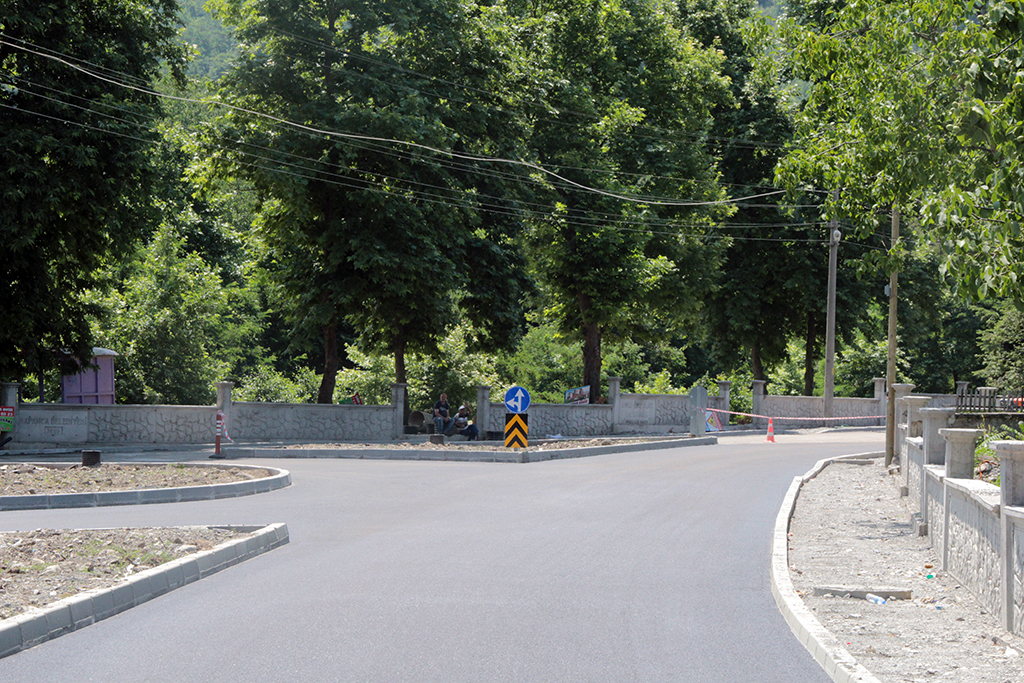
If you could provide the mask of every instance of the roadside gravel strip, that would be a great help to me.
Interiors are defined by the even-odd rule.
[[[820,461],[811,471],[793,481],[775,523],[772,556],[772,589],[779,607],[796,635],[836,682],[891,683],[935,681],[962,683],[1024,683],[1024,639],[1002,630],[995,616],[987,613],[974,596],[942,570],[927,537],[915,536],[910,520],[910,511],[878,454],[870,453]],[[868,592],[904,596],[878,605],[862,597]]]
[[[231,465],[237,469],[249,469],[262,473],[269,472],[271,476],[261,476],[260,478],[204,485],[159,487],[129,490],[95,491],[68,493],[47,493],[0,496],[0,511],[88,507],[181,502],[230,498],[267,492],[289,486],[292,482],[288,470],[242,465]],[[55,469],[76,467],[66,463],[26,463],[27,465]],[[132,467],[155,468],[167,468],[166,463],[133,463]],[[190,463],[182,467],[214,469],[223,467],[219,465]]]
[[[0,622],[0,657],[4,657],[110,617],[181,587],[287,543],[289,539],[287,525],[273,524],[265,527],[256,526],[250,527],[238,526],[220,527],[248,535],[222,544],[210,550],[193,554],[133,575],[123,582],[108,588],[86,591],[65,599]]]

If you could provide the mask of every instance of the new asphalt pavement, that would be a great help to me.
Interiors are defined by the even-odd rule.
[[[776,435],[777,443],[765,443],[763,432],[721,436],[720,444],[524,464],[358,460],[246,460],[289,469],[294,483],[289,488],[244,498],[171,504],[0,513],[0,530],[287,522],[291,543],[103,621],[0,660],[0,681],[142,682],[146,681],[461,682],[826,682],[830,680],[790,631],[776,607],[768,581],[772,527],[790,481],[824,457],[877,450],[884,437],[878,430]]]

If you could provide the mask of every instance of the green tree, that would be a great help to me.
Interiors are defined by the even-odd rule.
[[[602,344],[605,340],[667,336],[695,318],[708,283],[705,272],[714,266],[715,253],[697,238],[702,229],[682,222],[711,212],[709,205],[722,198],[711,159],[695,141],[706,132],[712,103],[726,99],[718,52],[700,48],[680,32],[675,6],[660,0],[628,0],[612,4],[581,0],[537,2],[533,10],[547,17],[548,51],[539,56],[551,76],[544,99],[549,111],[535,123],[531,144],[540,162],[561,175],[551,183],[551,211],[531,220],[529,235],[533,267],[542,286],[547,313],[558,321],[563,333],[582,343],[582,384],[590,386],[592,402],[601,396]],[[650,198],[650,202],[624,201],[625,196]]]
[[[980,343],[984,366],[981,374],[988,380],[989,384],[1005,391],[1019,392],[1024,390],[1024,312],[1004,301],[990,316],[990,326],[981,334]]]
[[[143,250],[137,270],[124,282],[123,291],[111,294],[104,306],[111,315],[97,335],[102,344],[121,354],[117,362],[119,403],[146,403],[208,405],[215,397],[215,382],[224,376],[228,364],[211,356],[225,326],[221,318],[226,314],[227,297],[217,273],[196,254],[182,252],[185,242],[171,225],[165,225],[156,232],[152,243]]]
[[[177,37],[178,8],[174,0],[121,1],[57,0],[50,2],[1,1],[0,6],[0,147],[3,151],[0,188],[0,238],[5,253],[0,262],[0,296],[4,301],[4,323],[0,327],[0,376],[16,380],[28,370],[44,372],[58,363],[58,350],[67,350],[79,358],[89,358],[92,344],[88,320],[95,311],[84,299],[84,292],[100,284],[101,267],[128,255],[153,217],[150,200],[154,177],[153,161],[149,151],[157,138],[153,125],[160,113],[158,98],[144,91],[165,67],[180,81],[186,52]]]
[[[433,3],[404,2],[355,5],[349,3],[221,0],[216,6],[220,15],[244,44],[237,64],[222,80],[221,98],[237,107],[223,115],[215,134],[219,167],[252,181],[261,204],[257,221],[293,306],[297,330],[319,329],[324,357],[320,402],[331,402],[341,358],[341,333],[351,330],[364,350],[392,354],[397,382],[407,382],[406,352],[437,352],[438,342],[461,313],[480,327],[476,338],[483,347],[515,342],[525,280],[518,267],[507,198],[493,195],[491,187],[502,184],[493,168],[480,169],[479,154],[497,154],[514,142],[521,125],[516,115],[476,102],[478,92],[510,92],[516,89],[502,80],[502,48],[493,44],[507,31],[499,7],[490,12],[456,0]]]

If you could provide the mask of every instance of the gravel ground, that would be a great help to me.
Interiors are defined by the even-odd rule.
[[[295,443],[279,447],[283,449],[329,449],[422,450],[446,450],[483,451],[504,450],[504,443],[499,441],[474,441],[450,440],[443,444],[435,444],[428,441],[406,442],[333,442]],[[646,443],[662,441],[667,438],[676,439],[693,438],[688,434],[680,434],[667,437],[602,437],[586,439],[577,438],[569,439],[545,440],[536,439],[534,443],[523,450],[530,452],[623,444]]]
[[[63,530],[41,529],[29,531],[0,533],[0,621],[86,590],[109,587],[118,584],[134,573],[217,545],[231,539],[246,535],[224,529],[201,527],[131,528],[96,530]],[[231,467],[198,467],[181,465],[149,466],[126,464],[105,464],[95,467],[76,466],[61,468],[23,463],[0,464],[0,495],[21,495],[176,487],[232,482],[269,476],[268,470]]]
[[[1024,639],[1006,632],[967,590],[946,573],[938,570],[939,562],[927,538],[915,536],[910,523],[910,509],[899,495],[896,483],[885,471],[880,458],[867,465],[834,463],[802,487],[790,528],[789,560],[793,584],[815,616],[861,664],[884,682],[1024,683]],[[836,586],[859,588],[901,588],[913,591],[910,600],[891,600],[881,605],[839,594],[814,596],[814,588]]]

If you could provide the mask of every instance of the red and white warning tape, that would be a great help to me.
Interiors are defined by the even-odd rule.
[[[709,412],[743,416],[755,418],[779,420],[808,421],[842,421],[872,419],[883,419],[887,416],[882,415],[874,416],[855,416],[833,417],[829,418],[823,417],[791,417],[762,415],[708,408],[704,409]]]

